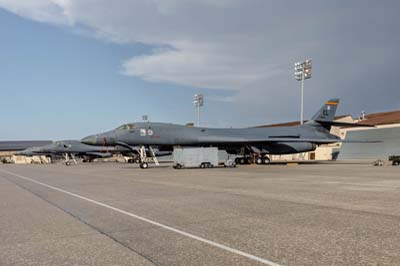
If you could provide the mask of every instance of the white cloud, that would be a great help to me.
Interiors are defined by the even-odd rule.
[[[312,101],[333,96],[353,98],[368,97],[364,92],[367,88],[360,82],[367,79],[370,86],[380,86],[382,77],[370,78],[371,70],[389,69],[387,62],[398,62],[399,30],[399,22],[396,8],[372,2],[367,5],[345,1],[337,4],[324,1],[306,1],[299,2],[252,0],[93,0],[0,0],[0,7],[27,18],[42,22],[78,27],[82,25],[92,30],[95,36],[117,43],[143,43],[158,47],[153,53],[126,59],[122,64],[124,74],[139,77],[148,81],[177,83],[197,88],[225,89],[232,90],[238,94],[233,98],[247,104],[260,105],[259,111],[265,111],[281,106],[283,100],[291,102],[287,109],[293,110],[297,85],[293,79],[292,67],[295,60],[311,57],[315,65],[313,80],[307,82],[307,91]],[[370,98],[371,103],[377,96],[383,102],[391,99],[388,93],[381,93]],[[341,70],[340,78],[332,79],[332,72]],[[386,71],[383,78],[390,78]],[[372,62],[371,56],[378,59]],[[264,105],[267,98],[268,105]]]
[[[219,102],[230,103],[235,102],[235,96],[225,96],[211,95],[207,95],[207,99],[213,101]]]
[[[151,81],[168,82],[203,88],[240,90],[251,88],[250,84],[264,80],[279,72],[274,64],[266,60],[259,58],[259,54],[248,50],[252,44],[252,40],[244,41],[249,38],[240,29],[236,31],[235,19],[239,19],[238,9],[234,9],[229,22],[225,20],[224,13],[231,8],[235,7],[241,1],[185,0],[121,1],[89,0],[85,1],[71,0],[54,0],[14,1],[0,0],[0,5],[7,9],[20,15],[43,22],[72,25],[76,23],[81,24],[93,29],[96,36],[116,42],[140,42],[155,45],[162,45],[171,47],[171,49],[155,50],[153,54],[145,55],[128,59],[123,63],[124,74],[135,76]]]
[[[67,0],[38,0],[20,1],[0,0],[0,6],[7,10],[8,10],[21,16],[29,18],[40,22],[44,22],[58,24],[71,24],[70,18],[67,13],[66,9],[68,2]]]
[[[275,74],[279,73],[279,71],[266,63],[252,62],[241,55],[237,55],[224,52],[223,47],[219,47],[212,44],[204,44],[200,45],[196,43],[186,42],[174,43],[175,49],[157,51],[153,54],[136,57],[128,60],[123,64],[124,68],[124,74],[136,76],[140,77],[146,80],[160,82],[164,81],[202,88],[227,89],[234,90],[250,89],[249,86],[256,81],[260,81]]]

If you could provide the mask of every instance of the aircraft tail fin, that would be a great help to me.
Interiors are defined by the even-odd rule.
[[[330,130],[332,126],[345,127],[374,127],[374,125],[364,124],[360,124],[341,122],[336,122],[334,121],[337,109],[339,103],[339,99],[331,99],[327,101],[324,104],[321,108],[311,119],[308,123],[311,124],[316,123],[319,125],[323,126],[326,130]]]
[[[318,125],[323,126],[326,130],[330,131],[334,119],[336,114],[337,108],[339,103],[339,99],[331,99],[327,101],[326,101],[322,107],[319,110],[307,123],[308,124],[313,124],[317,123]]]
[[[327,101],[326,101],[324,105],[321,108],[311,119],[312,120],[318,122],[331,122],[334,120],[339,102],[339,99],[331,99]]]

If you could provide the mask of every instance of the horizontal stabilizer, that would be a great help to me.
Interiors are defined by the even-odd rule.
[[[269,136],[269,138],[274,138],[272,139],[279,138],[293,138],[297,139],[300,138],[300,135],[280,135],[276,136]]]
[[[365,141],[361,140],[343,140],[339,142],[346,143],[383,143],[383,141],[375,140],[367,141],[366,139]]]
[[[375,125],[364,124],[348,123],[344,122],[326,121],[322,121],[316,120],[318,123],[325,127],[337,126],[338,127],[375,127]]]

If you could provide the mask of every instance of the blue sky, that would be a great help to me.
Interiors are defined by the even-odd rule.
[[[3,65],[2,70],[0,108],[2,114],[1,139],[60,139],[79,138],[98,131],[111,129],[125,122],[142,120],[142,114],[147,114],[152,120],[185,123],[195,120],[195,112],[192,102],[193,95],[199,90],[190,87],[173,85],[168,83],[163,84],[143,81],[142,79],[121,74],[121,63],[125,58],[150,52],[153,46],[139,44],[116,44],[91,38],[74,32],[70,29],[57,27],[24,19],[0,9],[0,33],[2,37],[0,56]],[[219,103],[214,108],[208,107],[204,119],[212,112],[229,104]],[[226,93],[203,89],[200,92],[224,96]]]
[[[206,102],[202,116],[204,126],[238,127],[296,120],[299,116],[299,83],[293,79],[293,62],[311,57],[314,67],[312,79],[306,81],[306,96],[305,117],[311,116],[327,98],[336,97],[343,99],[338,113],[358,115],[363,110],[368,113],[400,108],[400,91],[398,87],[398,70],[400,39],[399,3],[395,1],[370,2],[360,1],[339,1],[332,3],[312,1],[299,5],[286,1],[252,1],[166,0],[162,1],[122,0],[112,3],[105,0],[80,1],[76,0],[34,0],[28,1],[0,0],[0,30],[1,88],[0,107],[1,115],[0,139],[78,139],[90,134],[110,129],[129,121],[138,121],[145,113],[154,121],[181,123],[193,122],[197,116],[191,100],[196,92],[204,93]]]

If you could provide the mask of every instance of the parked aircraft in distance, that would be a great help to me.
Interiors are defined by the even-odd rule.
[[[77,163],[76,156],[81,158],[85,161],[90,162],[97,158],[107,158],[112,157],[114,153],[131,153],[130,149],[121,146],[111,147],[98,146],[88,145],[76,140],[67,140],[63,141],[57,141],[47,145],[28,148],[22,151],[17,152],[16,155],[23,155],[27,156],[42,155],[52,156],[57,155],[64,156],[66,165],[70,165],[72,162]]]
[[[89,136],[82,139],[83,143],[91,145],[123,146],[128,148],[132,146],[140,147],[139,151],[141,163],[141,168],[147,168],[146,154],[140,151],[147,148],[158,147],[161,149],[171,149],[175,146],[188,146],[217,147],[220,149],[225,150],[230,154],[239,154],[241,150],[245,149],[250,152],[256,163],[269,163],[270,160],[267,154],[286,154],[306,152],[315,150],[318,145],[345,141],[330,133],[331,126],[354,126],[355,124],[336,122],[333,121],[339,103],[339,99],[331,99],[325,103],[317,113],[308,121],[303,125],[287,127],[254,128],[231,129],[233,128],[217,128],[189,127],[181,125],[163,123],[143,122],[126,124],[107,132]],[[369,126],[370,125],[357,125],[355,126]]]

